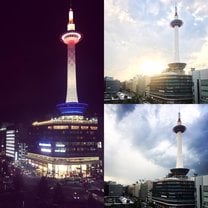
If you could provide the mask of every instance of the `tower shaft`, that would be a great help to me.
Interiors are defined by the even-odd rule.
[[[73,43],[69,43],[67,47],[68,47],[67,68],[67,89],[66,98],[66,102],[78,102],[77,90],[76,77],[76,69],[75,52],[75,44]]]
[[[180,62],[179,53],[179,28],[180,27],[176,26],[174,28],[174,59],[175,63],[179,63]]]
[[[183,162],[182,147],[182,134],[179,130],[179,133],[178,131],[176,136],[177,142],[177,153],[176,164],[176,168],[183,168]]]

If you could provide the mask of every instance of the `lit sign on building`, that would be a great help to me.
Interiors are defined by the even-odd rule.
[[[41,148],[41,151],[44,152],[51,153],[51,149],[45,148]]]
[[[47,147],[51,147],[51,144],[49,143],[39,143],[39,146]]]

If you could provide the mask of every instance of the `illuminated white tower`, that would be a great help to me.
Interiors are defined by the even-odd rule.
[[[81,33],[75,31],[75,26],[73,18],[73,12],[71,8],[70,7],[69,14],[69,21],[67,27],[67,32],[62,35],[62,41],[66,44],[68,49],[67,64],[67,85],[66,102],[78,102],[77,90],[76,81],[76,69],[75,50],[75,45],[80,42],[80,41],[82,37]]]
[[[187,63],[182,63],[180,62],[179,49],[179,28],[183,25],[183,21],[179,19],[178,20],[178,16],[177,5],[175,5],[175,11],[174,20],[171,21],[170,25],[174,30],[174,62],[169,64],[170,69],[173,69],[171,70],[179,73],[184,73],[183,69],[185,68],[186,64]]]
[[[173,129],[174,132],[176,133],[177,147],[176,164],[176,168],[170,170],[175,174],[173,175],[186,175],[188,173],[189,169],[185,168],[184,168],[183,164],[183,160],[182,145],[182,134],[185,132],[186,128],[183,124],[182,126],[182,124],[180,116],[180,111],[178,114],[178,119],[177,124]]]
[[[66,102],[58,105],[57,106],[59,110],[62,114],[83,114],[87,107],[87,104],[83,103],[79,103],[78,99],[77,90],[76,69],[76,59],[75,48],[76,44],[80,42],[82,38],[82,34],[76,31],[75,29],[75,25],[73,17],[73,11],[70,7],[69,14],[69,21],[67,25],[67,32],[64,33],[61,38],[63,42],[67,45],[67,52],[68,50],[67,59],[67,87],[66,98]]]

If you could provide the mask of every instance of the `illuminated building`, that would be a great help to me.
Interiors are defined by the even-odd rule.
[[[2,127],[1,129],[0,127],[0,157],[1,155],[4,156],[5,154],[6,140],[6,128]]]
[[[178,19],[177,5],[176,7],[175,5],[175,13],[174,20],[172,20],[170,24],[171,26],[174,30],[174,62],[168,64],[168,68],[162,73],[159,75],[154,76],[151,78],[150,87],[150,96],[152,99],[154,104],[155,103],[160,103],[175,104],[179,103],[184,104],[193,102],[192,81],[192,76],[190,75],[185,75],[184,69],[186,65],[186,63],[184,63],[180,62],[179,53],[179,29],[182,25],[183,24],[182,20]]]
[[[15,158],[15,151],[16,153],[15,148],[16,150],[15,145],[15,130],[7,130],[6,133],[6,156],[8,157]]]
[[[0,151],[0,155],[4,155],[5,156],[10,160],[14,162],[19,161],[25,161],[26,159],[25,155],[27,154],[27,148],[26,139],[28,139],[27,128],[29,127],[25,124],[20,123],[18,124],[4,124],[4,127],[0,129],[0,144],[1,146]]]
[[[189,171],[189,169],[183,167],[182,148],[182,133],[185,132],[186,128],[181,122],[180,113],[179,114],[178,121],[176,126],[172,129],[176,133],[177,145],[177,146],[176,168],[173,168],[169,170],[172,172],[168,174],[168,176],[161,180],[154,182],[153,181],[152,198],[153,202],[156,206],[157,207],[168,207],[179,207],[194,208],[195,206],[195,190],[194,181],[186,176]]]
[[[59,116],[58,116],[46,121],[34,122],[30,130],[30,144],[27,156],[29,163],[36,167],[40,175],[59,178],[80,176],[78,177],[102,177],[102,137],[99,123],[96,117],[87,118],[84,115],[87,108],[87,104],[78,102],[76,74],[75,45],[82,39],[82,35],[75,30],[75,25],[73,19],[73,12],[70,7],[69,14],[69,22],[67,26],[67,32],[62,35],[62,40],[67,46],[68,55],[67,66],[67,84],[66,99],[65,103],[58,104],[57,108],[59,112]]]

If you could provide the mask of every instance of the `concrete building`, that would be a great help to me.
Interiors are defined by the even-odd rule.
[[[197,176],[195,179],[196,195],[196,207],[199,208],[208,208],[208,175],[203,175],[205,176]]]
[[[141,183],[137,181],[137,182],[133,184],[128,186],[127,189],[127,195],[139,198],[140,196],[140,191]]]
[[[19,142],[18,145],[18,151],[17,149],[18,153],[18,161],[25,162],[26,162],[27,158],[26,158],[28,151],[28,144],[27,144],[24,142]]]
[[[105,87],[105,93],[115,94],[116,93],[119,91],[120,91],[121,87],[121,84],[119,80],[116,80],[112,77],[108,77],[107,75],[104,79]]]
[[[119,184],[116,184],[118,183],[111,181],[107,181],[109,182],[105,182],[105,186],[104,188],[105,192],[105,196],[118,196],[116,197],[120,196],[123,196],[124,192],[124,188],[123,185]]]
[[[141,184],[139,182],[135,182],[137,183],[133,184],[133,194],[132,192],[133,196],[134,196],[139,198],[140,196],[140,192]]]
[[[140,197],[142,201],[148,201],[148,197],[151,197],[150,194],[149,194],[152,189],[153,185],[153,182],[149,180],[148,180],[143,183],[141,183],[140,193]],[[149,198],[149,201],[151,201],[151,198]]]
[[[149,92],[150,77],[143,75],[138,75],[133,78],[127,81],[125,81],[125,86],[124,90],[131,92],[138,96],[145,96],[150,93]]]
[[[114,99],[116,99],[117,95],[117,94],[121,89],[121,82],[118,80],[116,80],[112,77],[108,77],[108,76],[104,78],[104,102],[110,102]]]
[[[193,88],[194,99],[194,103],[208,103],[208,69],[204,69],[198,70],[192,69]]]
[[[166,71],[159,75],[152,77],[151,76],[150,87],[150,91],[149,96],[153,101],[153,103],[166,104],[184,104],[193,103],[192,81],[192,76],[188,75],[181,75],[174,72],[168,72]]]

